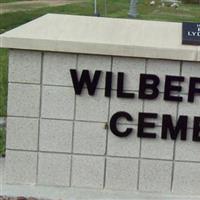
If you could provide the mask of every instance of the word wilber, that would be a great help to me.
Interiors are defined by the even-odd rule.
[[[71,69],[70,72],[74,88],[76,95],[81,95],[82,90],[85,85],[90,96],[94,96],[101,76],[103,72],[98,70],[94,72],[93,78],[88,70],[83,70],[79,76],[78,72],[74,69]],[[161,139],[168,139],[168,133],[172,140],[177,140],[179,133],[181,140],[187,140],[188,116],[180,115],[175,126],[172,120],[172,116],[167,114],[162,116],[162,126]],[[145,100],[152,100],[157,98],[160,92],[158,88],[160,83],[160,79],[157,75],[151,74],[140,74],[139,88],[139,93],[138,98]],[[168,74],[165,78],[164,95],[164,100],[166,101],[179,102],[183,102],[183,97],[179,94],[182,90],[181,82],[182,84],[185,79],[183,76],[168,76]],[[148,119],[156,119],[159,115],[156,113],[146,113],[142,112],[138,114],[138,125],[137,136],[143,138],[156,138],[156,133],[146,132],[145,131],[146,128],[154,128],[157,124]],[[132,128],[127,128],[124,132],[120,132],[117,128],[117,122],[120,118],[124,118],[128,121],[133,121],[133,117],[128,113],[123,111],[119,111],[112,116],[110,122],[110,128],[113,134],[119,137],[126,137],[133,131]],[[131,99],[135,98],[135,93],[125,92],[124,89],[125,76],[123,72],[118,72],[117,77],[117,98],[127,98]],[[200,88],[197,88],[197,86],[200,82],[200,78],[196,77],[191,77],[189,83],[188,97],[187,100],[188,102],[193,103],[195,98],[197,94],[200,94]],[[105,97],[111,97],[112,89],[113,72],[106,72],[105,81]],[[193,122],[193,141],[200,141],[200,117],[195,116]]]

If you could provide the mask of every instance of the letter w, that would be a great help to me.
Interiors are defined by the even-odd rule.
[[[98,84],[101,73],[101,71],[95,71],[94,75],[92,80],[91,81],[89,70],[83,70],[79,81],[78,79],[78,75],[76,70],[74,69],[70,69],[70,72],[74,88],[76,94],[79,95],[80,95],[85,84],[88,90],[88,94],[92,96],[95,92]]]

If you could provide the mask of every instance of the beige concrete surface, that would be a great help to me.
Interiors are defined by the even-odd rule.
[[[198,46],[182,45],[182,24],[180,23],[150,21],[123,19],[101,18],[81,16],[76,16],[56,14],[47,14],[33,21],[0,35],[0,47],[8,48],[23,49],[64,52],[78,53],[93,54],[123,56],[134,57],[157,58],[177,60],[200,61]]]
[[[0,195],[3,194],[3,183],[4,171],[5,163],[5,159],[0,157]]]
[[[106,190],[86,189],[71,188],[61,187],[37,186],[33,185],[9,185],[4,183],[3,181],[3,177],[5,174],[4,168],[5,166],[5,160],[4,158],[0,158],[0,195],[15,196],[22,196],[29,197],[44,198],[58,200],[56,199],[69,200],[96,200],[94,199],[103,200],[158,200],[199,200],[200,196],[183,195],[169,194],[144,193],[134,192],[136,193],[130,192],[116,191]]]
[[[193,196],[185,195],[187,196],[179,195],[174,195],[146,193],[136,193],[130,192],[114,191],[108,190],[104,191],[93,189],[83,189],[59,187],[40,186],[36,186],[12,185],[3,185],[3,191],[1,195],[14,196],[20,196],[31,197],[51,199],[58,200],[58,199],[67,200],[101,200],[199,200],[200,196]]]

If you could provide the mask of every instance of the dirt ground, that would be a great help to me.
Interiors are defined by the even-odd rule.
[[[29,10],[43,7],[52,6],[56,6],[75,3],[82,2],[86,1],[84,0],[34,0],[30,1],[30,0],[28,1],[22,1],[6,3],[1,3],[0,6],[0,13],[3,14],[3,13],[19,11],[24,10]]]

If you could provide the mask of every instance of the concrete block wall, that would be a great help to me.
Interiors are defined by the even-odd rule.
[[[161,125],[160,115],[165,114],[171,114],[175,119],[182,114],[190,116],[200,115],[199,109],[200,103],[198,99],[192,104],[187,102],[188,80],[190,76],[200,76],[200,62],[194,62],[120,57],[46,52],[19,50],[10,50],[9,63],[9,79],[7,133],[6,172],[6,182],[10,184],[30,184],[73,187],[82,187],[102,189],[140,191],[173,193],[200,193],[200,152],[199,143],[192,142],[190,138],[185,142],[179,140],[175,142],[171,140],[164,141],[159,138],[153,140],[149,139],[140,139],[136,137],[138,112],[159,112],[158,125],[155,129],[159,136]],[[165,75],[182,75],[186,77],[186,82],[183,86],[184,102],[180,103],[162,101],[162,93],[157,100],[144,101],[137,98],[128,100],[116,98],[116,80],[114,81],[112,97],[108,98],[104,97],[104,87],[105,81],[102,76],[96,95],[91,98],[84,89],[82,96],[75,96],[69,69],[89,69],[92,73],[96,70],[113,71],[115,76],[119,72],[124,72],[126,81],[125,87],[126,91],[133,91],[138,95],[139,81],[139,74],[144,73],[150,73],[157,74],[161,79],[160,89],[163,93],[163,82]],[[112,134],[110,130],[105,128],[105,124],[109,122],[111,115],[118,111],[128,111],[134,118],[133,124],[120,120],[120,128],[132,127],[134,131],[129,137],[119,138]],[[189,127],[189,134],[192,130],[192,121]]]

